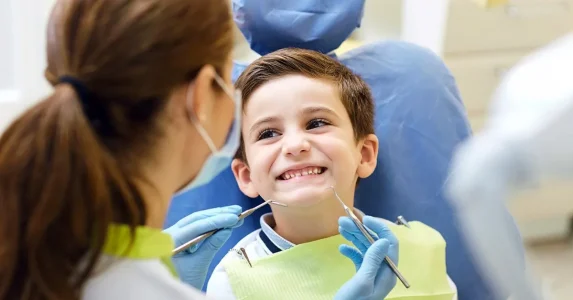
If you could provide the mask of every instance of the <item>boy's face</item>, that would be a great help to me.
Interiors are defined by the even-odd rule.
[[[270,81],[261,86],[251,95],[245,108],[242,131],[248,164],[240,160],[233,161],[233,170],[242,191],[251,198],[260,195],[265,199],[282,202],[292,207],[306,207],[314,205],[326,197],[332,197],[333,193],[327,188],[334,185],[337,191],[347,197],[353,195],[357,178],[369,176],[375,168],[378,148],[378,141],[375,135],[370,135],[356,143],[350,118],[340,98],[337,87],[332,83],[325,80],[309,78],[301,75],[288,75]]]

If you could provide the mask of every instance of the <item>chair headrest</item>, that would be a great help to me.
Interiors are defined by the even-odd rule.
[[[292,47],[302,48],[327,53],[338,48],[360,24],[363,14],[365,0],[287,0],[233,0],[232,5],[235,22],[249,43],[252,49],[259,54],[263,55],[283,48]]]

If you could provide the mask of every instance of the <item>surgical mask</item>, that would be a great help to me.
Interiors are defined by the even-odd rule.
[[[237,91],[234,93],[228,88],[222,78],[216,75],[215,80],[229,97],[235,104],[235,114],[233,123],[228,135],[225,143],[221,149],[217,149],[213,141],[207,132],[194,115],[191,120],[199,133],[211,151],[211,153],[203,165],[201,169],[195,178],[183,188],[175,193],[175,197],[188,191],[207,184],[228,167],[229,167],[240,144],[240,137],[242,100],[240,92]]]

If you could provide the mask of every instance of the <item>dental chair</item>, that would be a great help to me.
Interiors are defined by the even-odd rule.
[[[448,273],[457,286],[459,299],[468,300],[483,300],[494,299],[494,295],[484,279],[487,274],[479,274],[460,234],[453,209],[445,197],[444,184],[448,177],[448,168],[456,145],[471,135],[471,129],[454,79],[440,58],[428,50],[412,44],[396,41],[385,41],[366,45],[343,54],[338,59],[359,75],[370,85],[376,104],[375,128],[380,144],[377,170],[368,178],[361,180],[355,199],[355,206],[366,214],[394,221],[399,215],[410,221],[418,220],[438,230],[447,242],[447,263]],[[359,24],[362,17],[364,0],[291,1],[273,0],[233,0],[234,17],[236,22],[254,51],[262,55],[285,47],[298,47],[329,53],[338,48]],[[170,226],[190,213],[210,208],[237,204],[246,209],[254,206],[263,200],[248,198],[241,193],[229,168],[208,185],[173,198],[165,226]],[[244,225],[234,230],[232,236],[215,258],[208,275],[228,250],[247,234],[259,228],[259,216],[270,211],[267,206],[245,220]],[[234,81],[244,69],[244,65],[236,63],[233,76]],[[513,239],[521,245],[521,237],[515,226]],[[515,224],[509,213],[504,211],[511,223]]]

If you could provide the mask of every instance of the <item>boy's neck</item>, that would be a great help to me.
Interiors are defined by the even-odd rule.
[[[312,207],[293,209],[273,209],[273,216],[276,224],[274,231],[282,237],[295,245],[314,241],[333,236],[339,234],[338,227],[339,229],[338,220],[339,218],[346,215],[343,208],[333,195],[332,199],[325,199],[318,204]],[[353,206],[353,197],[352,200],[346,203],[351,209]]]

